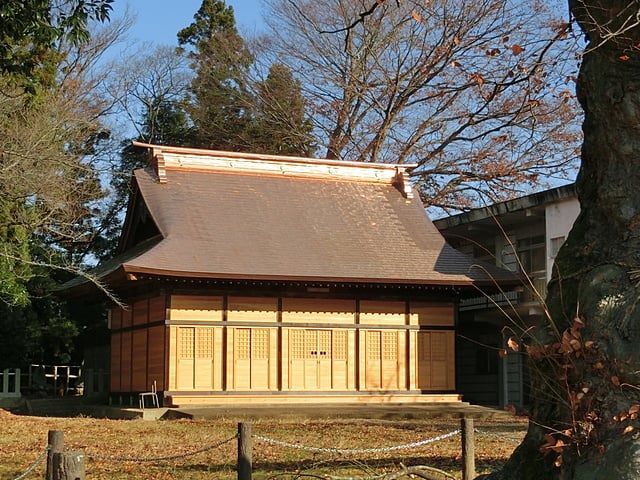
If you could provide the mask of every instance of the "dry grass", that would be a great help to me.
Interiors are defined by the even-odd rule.
[[[18,416],[0,409],[0,479],[12,480],[24,472],[46,448],[48,430],[63,430],[67,449],[84,451],[89,458],[86,463],[87,480],[149,479],[234,479],[238,443],[234,439],[217,448],[175,459],[143,462],[122,460],[126,458],[146,459],[191,453],[233,437],[242,418],[152,421]],[[290,479],[303,477],[328,478],[332,476],[368,477],[400,469],[400,465],[426,465],[442,469],[461,478],[461,444],[460,435],[421,447],[371,454],[353,454],[315,453],[299,448],[285,447],[255,439],[253,449],[254,479]],[[284,419],[266,418],[251,421],[253,434],[297,445],[343,449],[358,449],[402,445],[434,437],[459,428],[457,420],[440,419],[401,421],[366,420],[313,420],[301,417]],[[490,471],[506,459],[523,436],[526,428],[526,421],[520,418],[476,421],[476,464],[478,473]],[[41,464],[26,478],[43,478],[45,465]],[[119,458],[105,460],[96,456]]]

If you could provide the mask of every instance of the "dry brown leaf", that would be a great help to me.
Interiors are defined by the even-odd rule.
[[[578,351],[581,349],[582,345],[580,341],[574,338],[569,343],[573,349],[574,351]]]
[[[515,44],[511,46],[511,48],[513,55],[517,56],[521,54],[524,50],[524,48],[516,44]]]

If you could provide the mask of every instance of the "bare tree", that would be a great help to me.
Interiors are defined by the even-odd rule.
[[[79,274],[81,269],[72,260],[73,254],[89,243],[95,234],[93,214],[104,193],[97,157],[101,154],[101,142],[111,135],[103,120],[114,105],[101,95],[98,87],[103,79],[97,67],[104,53],[116,44],[128,27],[128,21],[116,21],[102,28],[98,22],[88,26],[92,34],[81,43],[68,36],[61,36],[43,64],[50,80],[38,88],[28,87],[34,80],[17,81],[15,76],[4,74],[0,76],[0,226],[0,300],[8,304],[25,304],[28,300],[27,284],[39,267],[67,270]]]
[[[580,135],[578,126],[579,112],[571,92],[575,66],[574,52],[560,41],[571,42],[566,23],[556,17],[541,3],[500,0],[371,2],[367,0],[267,0],[269,10],[266,18],[272,37],[268,46],[300,78],[315,121],[315,127],[328,157],[371,162],[389,161],[419,164],[413,173],[427,205],[461,209],[479,201],[496,201],[541,181],[541,176],[564,175],[575,166]]]
[[[120,119],[126,118],[131,129],[128,136],[144,137],[147,142],[156,136],[159,111],[163,104],[184,102],[188,95],[190,83],[193,76],[189,69],[189,61],[185,56],[177,51],[175,47],[163,46],[153,47],[145,43],[133,51],[124,50],[119,57],[108,65],[109,77],[104,83],[104,95],[112,99]]]
[[[2,193],[0,225],[2,229],[0,259],[1,278],[0,298],[9,303],[26,301],[24,286],[30,275],[30,264],[33,260],[32,243],[36,237],[45,244],[71,248],[75,243],[88,241],[90,233],[87,220],[91,213],[89,203],[101,195],[101,188],[95,171],[83,162],[81,153],[88,138],[96,131],[96,125],[84,105],[60,90],[41,95],[37,104],[31,103],[29,97],[15,88],[4,78],[0,78],[0,148],[0,189]],[[41,263],[57,264],[41,257]]]

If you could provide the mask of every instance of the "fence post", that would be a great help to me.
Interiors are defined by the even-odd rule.
[[[48,433],[48,448],[47,457],[46,474],[45,476],[46,480],[53,480],[53,470],[54,472],[53,464],[53,460],[54,454],[62,454],[64,447],[64,431],[50,430]]]
[[[475,455],[474,432],[474,423],[473,418],[464,417],[461,421],[462,449],[463,466],[462,479],[465,480],[471,480],[475,478]]]
[[[85,465],[84,460],[85,456],[83,452],[79,451],[74,452],[58,453],[53,453],[52,464],[52,480],[85,480]]]
[[[14,387],[14,391],[19,397],[21,394],[21,372],[20,368],[16,368],[15,371]]]
[[[237,480],[251,480],[252,476],[252,439],[251,424],[245,423],[238,423],[238,458],[237,473],[238,471]]]

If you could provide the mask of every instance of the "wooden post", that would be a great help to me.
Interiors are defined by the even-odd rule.
[[[19,396],[21,395],[21,372],[20,368],[16,368],[15,370],[14,387],[14,393],[16,393],[18,397]]]
[[[85,456],[83,452],[76,451],[72,452],[54,453],[52,460],[52,471],[53,475],[51,480],[85,480],[85,465],[84,460]]]
[[[463,466],[462,479],[465,480],[470,480],[474,479],[476,475],[475,470],[475,456],[474,433],[474,423],[473,418],[468,418],[464,417],[461,421],[462,449]]]
[[[251,424],[245,423],[238,423],[238,451],[237,480],[251,480],[252,476],[252,439]]]
[[[46,476],[45,475],[46,480],[53,480],[53,458],[55,454],[62,454],[64,447],[64,432],[62,431],[50,430],[48,433],[48,451],[47,455]]]

